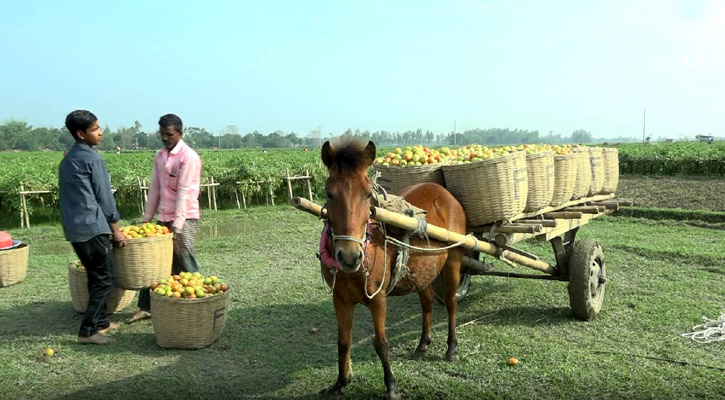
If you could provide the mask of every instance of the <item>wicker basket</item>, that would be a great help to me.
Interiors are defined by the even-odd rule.
[[[573,193],[571,199],[578,199],[587,195],[591,182],[591,163],[589,153],[586,148],[576,148],[572,150],[575,155],[576,163],[576,176]]]
[[[527,177],[528,189],[526,205],[524,211],[527,212],[535,212],[549,205],[552,199],[554,188],[554,151],[546,151],[526,155]]]
[[[76,261],[68,263],[68,270],[69,288],[74,309],[79,312],[85,312],[88,306],[89,299],[88,288],[88,281],[86,269],[79,269],[75,267],[76,263],[80,263],[80,261]],[[112,313],[120,311],[130,305],[134,298],[136,292],[132,290],[126,290],[114,287],[107,302],[107,312]]]
[[[0,287],[6,287],[20,282],[25,279],[27,272],[29,253],[29,245],[26,244],[22,244],[17,247],[12,249],[0,251]]]
[[[507,219],[522,212],[526,205],[528,186],[527,178],[526,157],[524,152],[520,151],[503,156],[469,164],[445,165],[443,169],[447,188],[458,200],[465,209],[469,226],[476,226]]]
[[[592,176],[589,189],[587,193],[588,196],[592,196],[598,194],[602,189],[604,181],[604,168],[602,154],[602,147],[590,147],[589,150],[591,169],[591,176]]]
[[[431,182],[444,186],[444,178],[442,170],[442,164],[438,163],[412,167],[387,166],[379,164],[373,164],[374,171],[380,172],[380,176],[377,180],[377,183],[384,187],[388,193],[399,194],[404,188],[418,183]]]
[[[606,194],[615,193],[619,182],[619,168],[618,149],[614,148],[603,148],[603,157],[604,181],[602,187],[601,193]]]
[[[554,156],[554,189],[552,199],[549,205],[553,207],[559,207],[572,198],[576,181],[576,175],[577,159],[575,154],[570,153],[565,155],[558,155]]]
[[[206,347],[215,342],[221,335],[227,319],[229,290],[217,295],[194,299],[164,297],[151,292],[151,307],[152,321],[157,344],[161,347],[171,348],[197,349]]]
[[[114,249],[116,264],[116,286],[125,289],[141,289],[150,286],[153,281],[165,278],[171,275],[173,254],[173,234],[165,234],[156,237],[132,239],[127,241],[126,246]]]

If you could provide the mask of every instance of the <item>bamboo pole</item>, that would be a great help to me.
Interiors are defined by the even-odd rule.
[[[24,189],[22,184],[21,184],[18,191],[19,201],[19,212],[20,216],[21,228],[24,228],[25,226],[24,214],[23,207],[23,195]]]
[[[241,207],[239,199],[239,190],[238,185],[235,184],[235,186],[234,191],[236,204],[238,209],[241,209]]]
[[[286,183],[287,183],[289,198],[291,202],[293,198],[294,197],[293,195],[292,186],[290,178],[289,168],[286,168]]]
[[[24,212],[25,226],[26,228],[30,228],[29,211],[28,213],[27,202],[26,197],[24,193],[25,192],[23,183],[22,185],[21,183],[20,187],[22,203],[22,207]],[[22,223],[21,226],[22,228]]]
[[[216,186],[215,183],[214,178],[215,177],[211,176],[212,190],[213,190],[212,195],[214,210],[217,211],[217,189],[218,183]]]
[[[210,210],[212,208],[211,195],[212,187],[207,187],[207,192],[208,204]],[[204,186],[203,184],[202,186]]]
[[[313,201],[311,186],[311,179],[308,171],[306,168],[305,173],[305,175],[309,177],[306,180],[307,187],[308,191],[308,197],[311,202]]]
[[[431,238],[448,243],[457,243],[461,242],[461,246],[467,249],[494,255],[499,254],[499,248],[492,244],[484,241],[478,240],[474,237],[456,233],[434,225],[428,224],[426,230],[426,234]],[[418,220],[414,218],[406,216],[377,207],[371,207],[371,218],[411,231],[418,227]],[[508,251],[504,251],[502,256],[510,261],[547,273],[555,275],[557,272],[556,268],[543,261],[536,260]],[[303,198],[295,197],[292,205],[299,209],[320,217],[324,217],[327,213],[322,211],[322,207]]]

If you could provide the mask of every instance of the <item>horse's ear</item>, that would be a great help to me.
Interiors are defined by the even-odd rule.
[[[371,141],[369,141],[364,151],[366,158],[367,163],[367,167],[371,166],[373,164],[376,157],[376,148],[375,144]]]
[[[331,148],[330,143],[331,142],[327,141],[323,144],[321,152],[321,157],[324,164],[328,169],[331,168],[333,162],[334,156],[333,152]]]

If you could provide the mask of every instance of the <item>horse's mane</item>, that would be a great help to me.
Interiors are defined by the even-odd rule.
[[[344,138],[346,139],[341,139],[331,144],[331,148],[334,155],[334,160],[333,167],[344,173],[353,173],[362,169],[366,169],[371,160],[368,159],[365,150],[368,143],[350,138]]]

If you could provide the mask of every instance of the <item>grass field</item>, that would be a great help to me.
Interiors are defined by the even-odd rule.
[[[390,298],[387,324],[393,370],[404,398],[423,399],[539,398],[550,399],[710,399],[725,398],[725,371],[710,367],[725,368],[725,348],[721,344],[697,344],[681,335],[706,317],[715,318],[725,311],[725,230],[679,222],[611,216],[595,220],[580,230],[579,238],[597,238],[604,246],[609,278],[603,314],[590,323],[572,319],[565,283],[475,276],[469,297],[459,306],[458,324],[479,320],[458,329],[460,360],[456,363],[445,362],[445,308],[434,308],[434,341],[428,355],[418,362],[409,359],[420,337],[420,309],[416,296]],[[102,348],[75,343],[80,318],[69,301],[66,264],[75,257],[58,224],[37,225],[28,230],[12,229],[12,235],[32,244],[27,280],[0,290],[0,399],[60,398],[142,398],[157,399],[186,398],[314,399],[337,378],[336,324],[330,296],[323,287],[315,255],[321,222],[288,206],[205,212],[197,251],[203,271],[225,277],[231,285],[230,315],[222,339],[207,349],[193,351],[160,349],[155,342],[150,321],[120,327],[116,344]],[[352,353],[354,378],[346,393],[349,399],[381,398],[385,391],[380,364],[372,345],[372,322],[366,308],[357,307]],[[529,242],[522,247],[552,262],[552,252],[547,243]],[[135,303],[111,319],[121,322],[136,310]],[[687,365],[643,358],[636,355],[664,358],[691,363]],[[48,345],[58,352],[52,359],[41,356]],[[512,355],[521,361],[515,368],[505,364]]]

